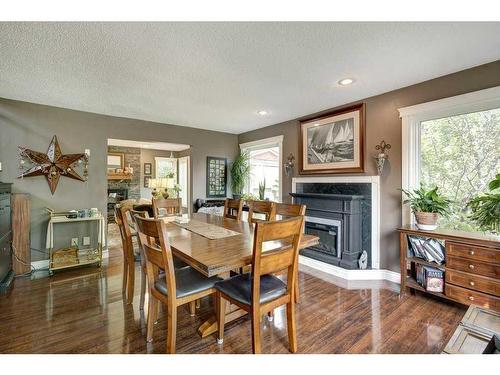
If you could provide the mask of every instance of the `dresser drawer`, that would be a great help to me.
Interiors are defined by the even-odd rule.
[[[490,278],[469,273],[447,269],[446,273],[445,271],[446,283],[452,284],[470,289],[497,296],[500,296],[500,282],[494,278]]]
[[[471,245],[455,243],[446,241],[446,254],[450,256],[458,257],[486,262],[496,263],[500,263],[500,250],[496,250],[491,248],[479,247]]]
[[[446,265],[448,269],[463,271],[469,273],[486,276],[488,277],[499,278],[500,274],[500,265],[491,263],[487,263],[463,258],[459,258],[450,256],[447,256]]]
[[[482,307],[489,308],[499,311],[500,309],[500,298],[456,286],[449,284],[445,284],[445,294],[446,296],[466,305],[474,304]]]

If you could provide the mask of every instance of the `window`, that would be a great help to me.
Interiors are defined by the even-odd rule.
[[[156,171],[155,178],[160,178],[167,177],[168,173],[173,173],[173,177],[176,181],[177,179],[177,159],[173,158],[155,157],[155,165]]]
[[[500,151],[500,108],[421,122],[420,137],[420,181],[429,186],[438,186],[438,190],[454,201],[452,208],[452,215],[448,218],[441,218],[441,227],[452,229],[469,230],[478,230],[477,226],[469,219],[466,207],[471,198],[487,190],[488,182],[494,178],[499,169]]]
[[[440,218],[440,227],[445,228],[472,231],[478,230],[477,226],[468,217],[467,204],[472,197],[487,191],[487,185],[500,170],[500,87],[489,89],[400,109],[400,113],[403,120],[403,188],[415,188],[421,183],[427,186],[438,186],[439,191],[455,202],[451,206],[452,213],[449,218]],[[403,224],[414,222],[409,211],[409,207],[403,207]]]
[[[244,189],[245,193],[253,195],[255,198],[259,198],[259,184],[265,183],[265,192],[264,197],[269,200],[281,202],[281,185],[282,177],[281,173],[282,157],[282,136],[265,139],[240,145],[241,150],[249,153],[250,161],[250,177]]]

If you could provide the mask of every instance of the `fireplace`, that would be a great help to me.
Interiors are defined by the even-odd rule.
[[[370,233],[370,203],[369,186],[354,186],[342,184],[326,184],[313,184],[315,185],[298,186],[298,192],[291,194],[295,202],[307,206],[305,232],[318,236],[320,240],[320,244],[300,251],[302,255],[347,269],[370,268],[371,241],[367,233]],[[359,263],[362,256],[367,261]]]
[[[114,209],[115,207],[120,201],[128,199],[128,189],[120,188],[109,188],[108,190],[107,215],[108,219],[108,223],[114,222]]]

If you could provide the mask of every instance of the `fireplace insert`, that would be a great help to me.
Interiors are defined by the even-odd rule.
[[[341,221],[323,218],[310,217],[306,217],[305,229],[305,233],[319,237],[319,244],[302,250],[301,254],[306,256],[337,265],[341,258],[342,253],[341,242]]]

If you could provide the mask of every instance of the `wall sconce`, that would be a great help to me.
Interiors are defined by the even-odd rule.
[[[284,164],[285,175],[288,177],[293,174],[293,170],[295,158],[292,153],[290,153],[287,158],[287,160]]]
[[[378,172],[378,175],[381,175],[385,164],[385,162],[388,158],[388,155],[386,151],[387,150],[391,149],[391,145],[386,143],[383,139],[379,145],[375,145],[375,149],[380,151],[378,155],[375,158],[377,168]]]

